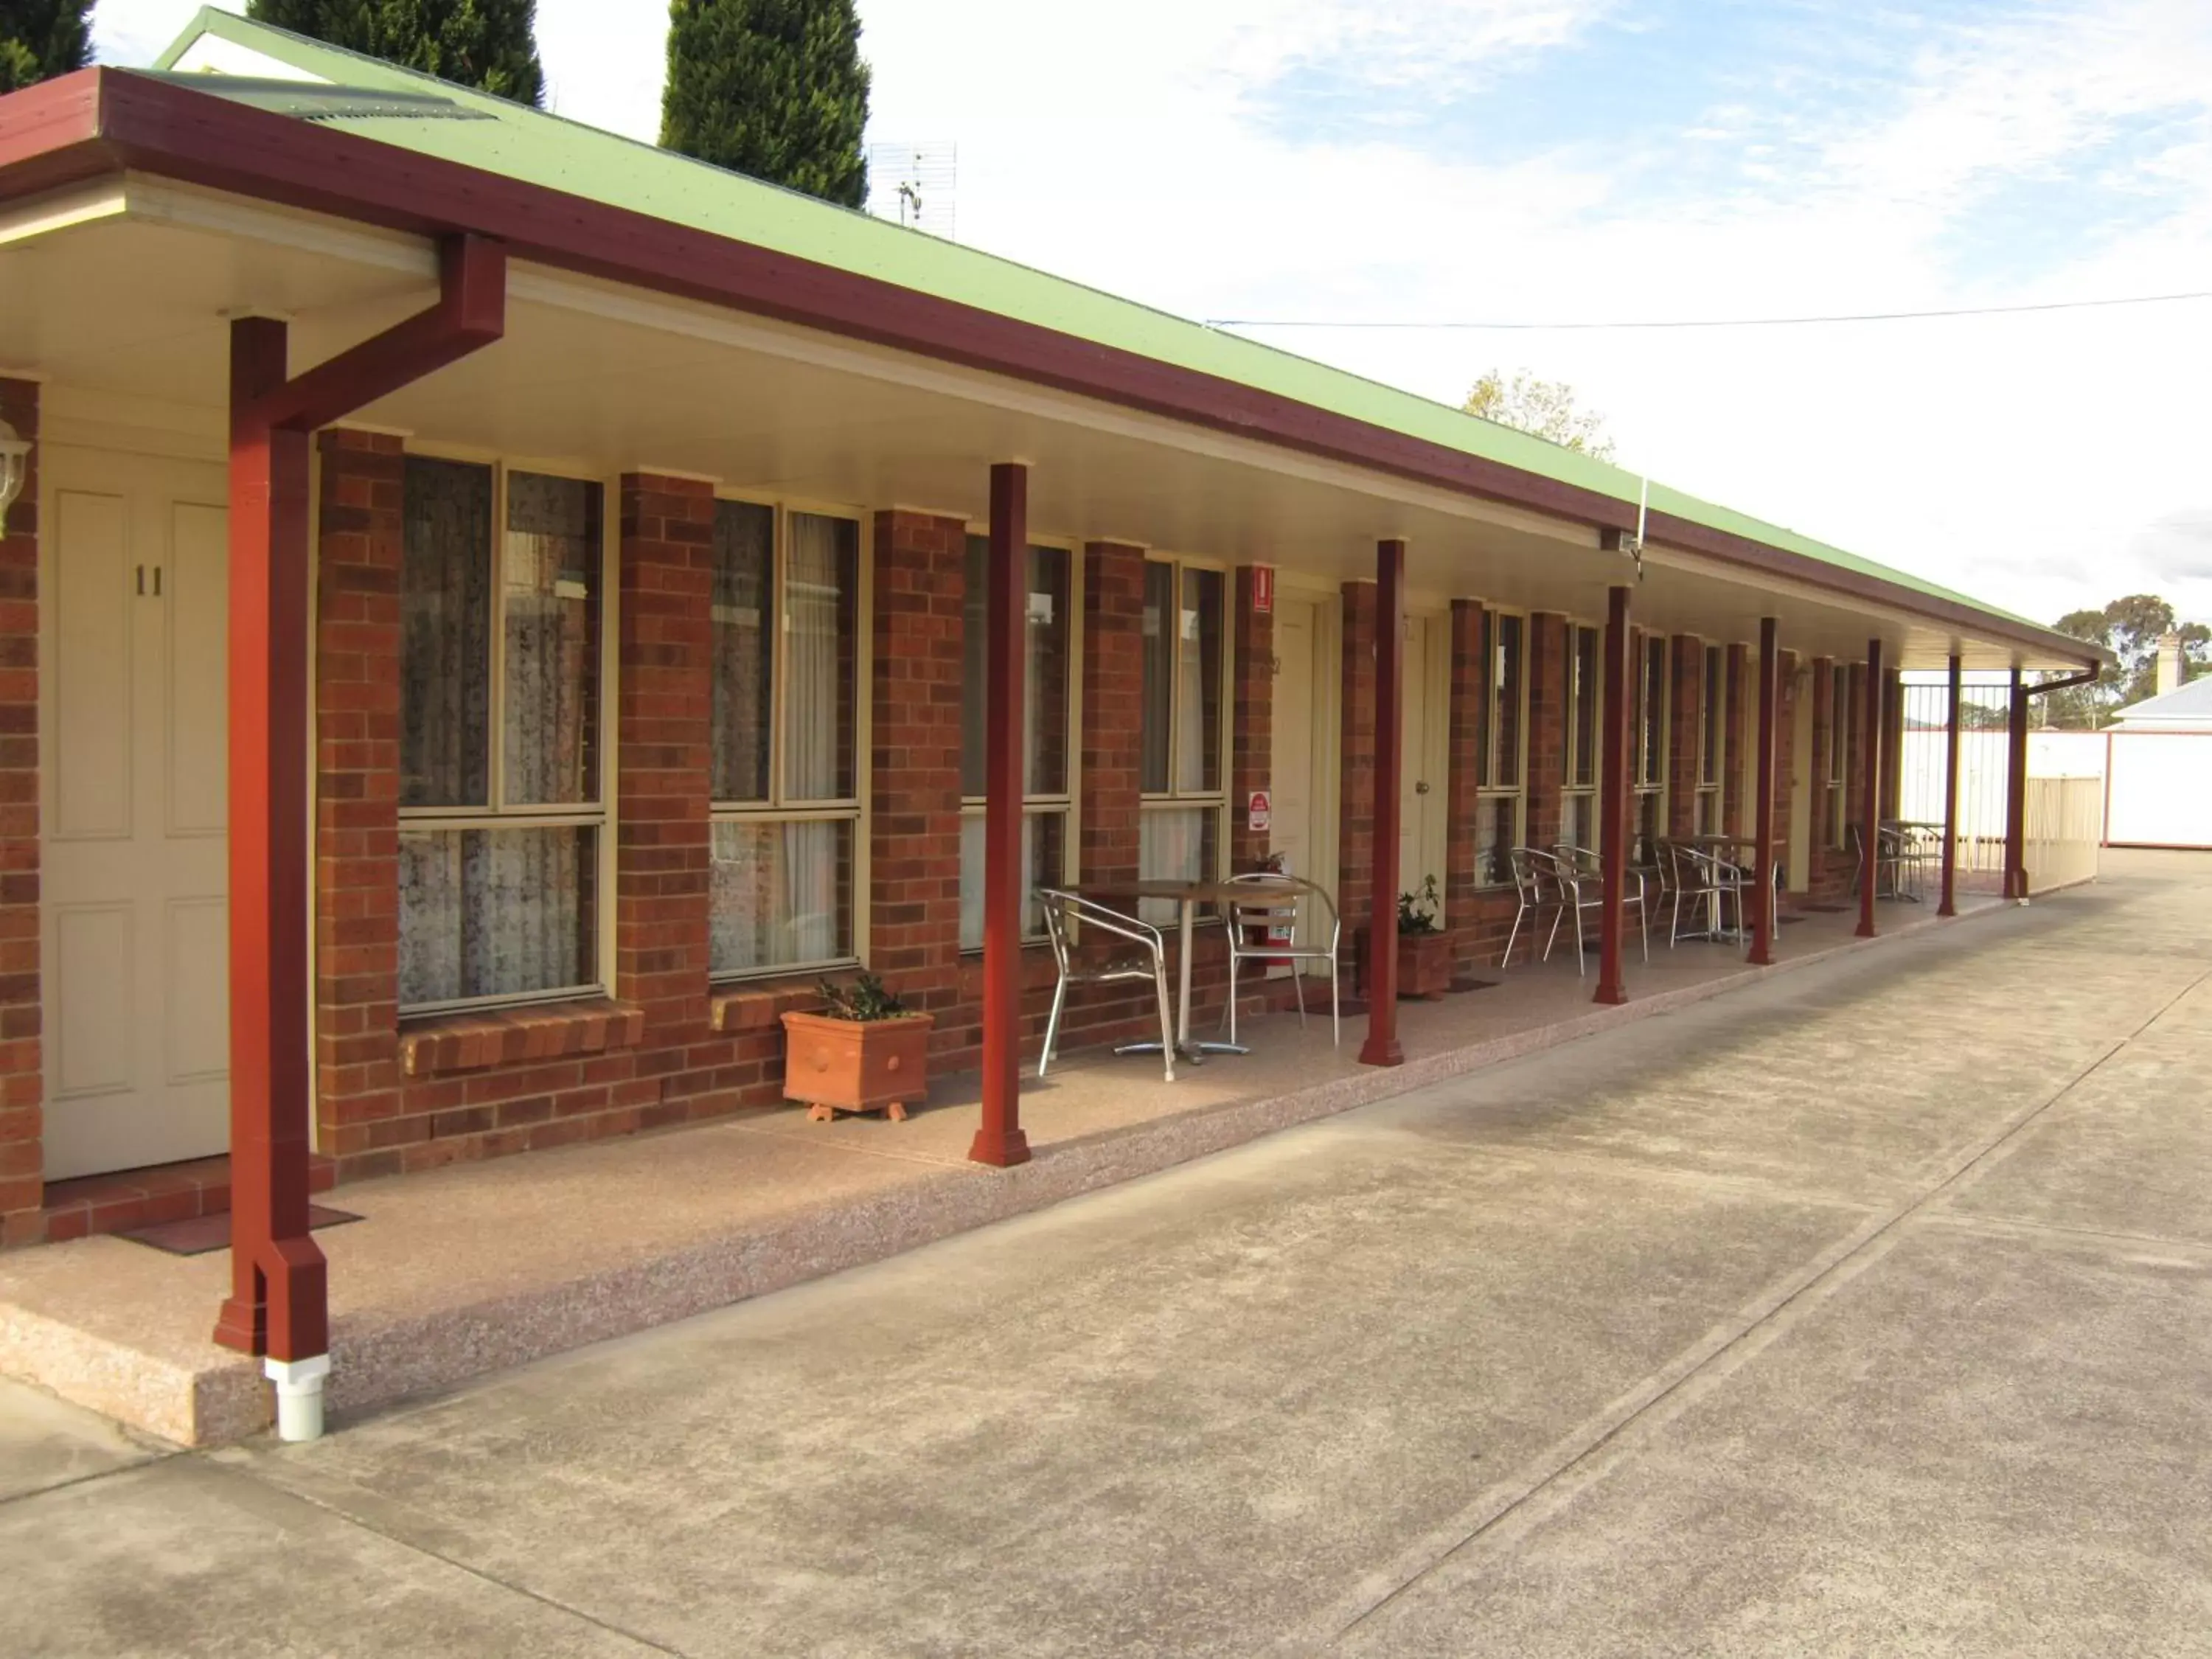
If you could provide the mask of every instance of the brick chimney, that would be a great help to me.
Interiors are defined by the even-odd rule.
[[[2155,676],[2155,695],[2163,696],[2179,688],[2183,683],[2183,642],[2179,632],[2167,632],[2156,641]]]

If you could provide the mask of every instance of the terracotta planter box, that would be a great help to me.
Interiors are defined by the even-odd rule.
[[[1450,935],[1447,933],[1400,933],[1397,944],[1397,994],[1401,999],[1440,1000],[1449,989],[1453,976],[1454,962]],[[1370,994],[1370,934],[1364,928],[1358,936],[1357,987],[1363,998]]]
[[[784,1097],[809,1103],[811,1121],[830,1121],[837,1110],[884,1109],[894,1122],[905,1119],[908,1103],[919,1103],[927,1093],[928,1042],[934,1018],[927,1014],[909,1014],[877,1021],[842,1020],[812,1013],[788,1012],[781,1015],[787,1036]]]

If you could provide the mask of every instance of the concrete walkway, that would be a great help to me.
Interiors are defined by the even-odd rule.
[[[179,1455],[21,1391],[0,1396],[0,1540],[9,1654],[1621,1654],[2212,1653],[2212,861],[2136,857],[2099,887],[1827,963],[789,1291],[561,1358],[356,1424],[319,1445]]]

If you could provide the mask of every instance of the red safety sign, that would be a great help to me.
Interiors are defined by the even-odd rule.
[[[1273,611],[1276,570],[1272,567],[1259,565],[1253,567],[1252,607],[1254,615],[1271,615]]]
[[[1272,823],[1272,802],[1270,791],[1256,788],[1249,793],[1248,805],[1248,830],[1255,833],[1270,830]]]

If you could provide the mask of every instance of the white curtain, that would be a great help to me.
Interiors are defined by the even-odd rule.
[[[400,842],[400,1003],[406,1006],[583,987],[594,977],[595,831],[585,827],[535,829],[410,831]]]
[[[719,822],[714,825],[710,874],[710,963],[714,973],[732,974],[838,960],[852,954],[848,915],[854,825],[848,819],[775,823]]]
[[[854,793],[850,761],[852,701],[854,585],[856,574],[857,527],[851,521],[795,513],[790,516],[789,553],[785,586],[788,621],[784,694],[784,799],[792,801],[846,799]]]

